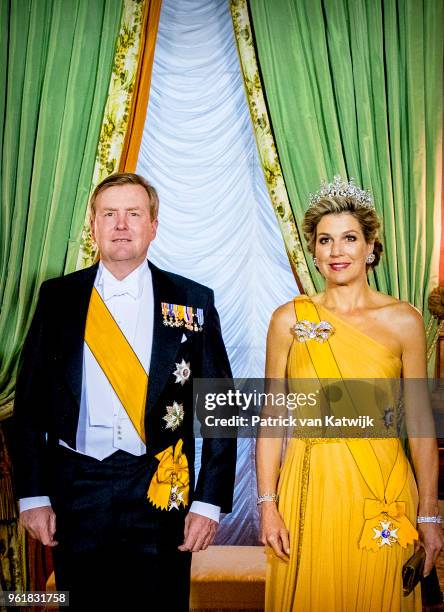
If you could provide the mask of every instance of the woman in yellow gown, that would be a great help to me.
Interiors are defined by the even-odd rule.
[[[413,437],[409,440],[418,486],[398,438],[313,438],[291,437],[281,463],[282,438],[258,437],[256,458],[262,541],[267,547],[266,611],[333,612],[421,611],[420,587],[416,587],[408,597],[403,597],[401,573],[403,564],[413,554],[418,536],[426,551],[425,575],[429,573],[444,543],[438,512],[437,491],[438,459],[435,438]],[[371,289],[367,280],[367,271],[379,263],[382,247],[377,234],[379,223],[369,194],[335,176],[334,182],[326,185],[313,197],[304,219],[303,230],[316,265],[326,282],[326,291],[313,297],[301,296],[277,309],[271,320],[267,341],[266,379],[289,379],[290,391],[297,388],[297,379],[373,379],[426,378],[425,338],[421,315],[409,304]]]

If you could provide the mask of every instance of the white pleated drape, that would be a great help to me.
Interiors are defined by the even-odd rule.
[[[266,333],[272,310],[298,293],[286,254],[284,245],[268,195],[258,158],[244,89],[227,0],[163,0],[153,70],[149,105],[137,170],[157,188],[160,199],[159,228],[157,238],[150,247],[149,258],[160,267],[186,276],[213,288],[234,376],[261,378],[264,374]],[[256,484],[254,474],[254,441],[244,439],[238,441],[238,462],[234,511],[223,519],[218,535],[218,543],[257,544]]]

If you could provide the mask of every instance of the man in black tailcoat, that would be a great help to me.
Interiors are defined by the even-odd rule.
[[[202,449],[201,470],[195,483],[192,387],[193,378],[232,378],[211,289],[185,278],[159,269],[147,260],[147,250],[157,231],[158,196],[153,188],[140,176],[128,173],[111,175],[96,188],[91,199],[91,231],[100,251],[100,262],[84,270],[42,283],[36,311],[23,349],[16,389],[14,465],[21,522],[31,535],[53,549],[57,590],[70,591],[71,609],[84,608],[87,602],[98,605],[118,603],[149,607],[151,596],[162,602],[162,609],[188,610],[191,553],[204,549],[214,540],[220,513],[231,511],[236,457],[236,439],[204,439]],[[86,599],[87,588],[94,593]]]

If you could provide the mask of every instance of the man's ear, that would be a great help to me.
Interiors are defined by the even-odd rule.
[[[153,241],[156,236],[158,227],[158,218],[156,218],[152,223],[152,230],[153,234],[152,239]]]
[[[96,242],[95,235],[95,216],[93,217],[94,216],[90,213],[89,219],[89,223],[90,233],[92,238],[94,242]]]
[[[100,259],[100,252],[97,245],[95,237],[95,231],[94,227],[95,221],[95,217],[93,217],[90,213],[89,224],[89,225],[91,237],[96,247],[96,250],[93,262],[92,261],[93,264],[97,263]]]

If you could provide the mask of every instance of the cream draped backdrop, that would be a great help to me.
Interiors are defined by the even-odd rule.
[[[262,377],[264,372],[265,342],[270,315],[278,305],[292,298],[297,292],[273,209],[271,205],[258,159],[249,112],[244,91],[229,9],[226,0],[189,0],[182,2],[163,0],[153,71],[149,105],[137,170],[157,187],[160,198],[159,232],[150,249],[150,257],[156,265],[189,277],[214,289],[224,337],[235,377]],[[225,518],[218,535],[219,543],[253,544],[257,542],[256,486],[254,476],[254,440],[243,439],[238,442],[238,462],[234,512]]]

